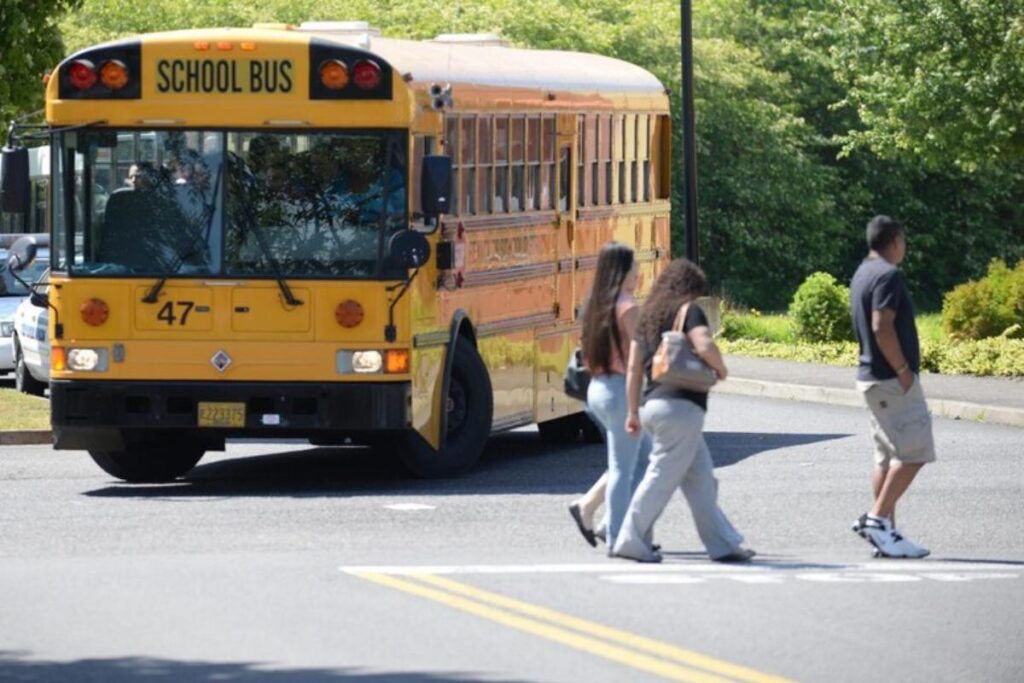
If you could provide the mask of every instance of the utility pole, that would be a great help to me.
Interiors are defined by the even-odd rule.
[[[686,257],[695,263],[700,264],[697,213],[697,170],[693,78],[692,0],[681,0],[681,25],[682,95],[683,181],[683,191],[685,215]]]

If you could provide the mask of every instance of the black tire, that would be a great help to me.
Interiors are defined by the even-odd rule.
[[[573,443],[581,441],[585,443],[603,443],[604,435],[602,429],[595,424],[586,413],[582,412],[543,422],[538,423],[538,430],[542,439],[549,443],[558,444]]]
[[[24,361],[24,357],[17,339],[15,336],[14,342],[15,368],[15,388],[22,393],[43,397],[48,384],[39,381],[32,376]]]
[[[172,481],[190,471],[206,452],[202,448],[190,444],[180,445],[151,444],[137,444],[123,451],[110,451],[90,450],[89,453],[96,464],[108,474],[131,483],[160,482]]]
[[[493,400],[492,387],[487,369],[473,345],[461,335],[456,342],[448,394],[445,405],[447,412],[446,444],[441,450],[434,449],[417,433],[404,434],[398,441],[399,454],[405,466],[416,476],[430,478],[457,475],[471,468],[481,457],[491,430],[493,415]]]

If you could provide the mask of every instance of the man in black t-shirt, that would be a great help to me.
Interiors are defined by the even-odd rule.
[[[859,266],[852,280],[850,295],[853,326],[860,348],[857,384],[869,409],[875,448],[875,467],[872,478],[874,497],[872,508],[854,523],[853,530],[875,546],[877,556],[919,558],[930,553],[900,534],[894,527],[895,506],[923,465],[935,460],[931,420],[918,377],[920,370],[920,350],[912,302],[904,279],[898,268],[906,253],[905,231],[900,223],[887,216],[876,216],[867,226],[868,257]]]

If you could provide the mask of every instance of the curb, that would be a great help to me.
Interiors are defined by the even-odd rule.
[[[858,390],[809,385],[793,384],[738,378],[729,378],[712,389],[720,393],[830,404],[851,407],[863,407],[864,403]],[[944,399],[926,399],[929,408],[934,416],[1024,428],[1024,409],[1011,408]]]
[[[28,431],[0,431],[0,446],[11,445],[29,445],[52,444],[52,432],[49,430],[32,430]]]

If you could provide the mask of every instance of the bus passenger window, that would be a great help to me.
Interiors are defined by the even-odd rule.
[[[476,141],[476,118],[472,116],[464,116],[461,121],[460,142],[459,163],[463,170],[464,182],[461,189],[463,200],[460,202],[464,215],[471,215],[476,213],[475,191],[476,187],[475,151]]]
[[[612,146],[611,133],[611,115],[599,115],[599,138],[598,142],[599,156],[599,182],[598,199],[595,204],[611,205],[612,201],[612,178],[611,155]]]
[[[509,137],[508,118],[504,116],[495,116],[494,145],[495,175],[493,201],[493,210],[498,213],[507,212],[508,208],[509,169],[508,164],[508,145]]]
[[[525,158],[524,150],[525,122],[524,117],[514,117],[511,121],[510,148],[510,161],[511,173],[509,203],[509,211],[515,212],[524,210],[525,186],[524,170]]]
[[[490,116],[481,116],[478,120],[477,171],[477,190],[476,195],[478,203],[477,213],[486,214],[491,212],[493,199],[492,177],[493,151],[493,143],[492,120]]]

